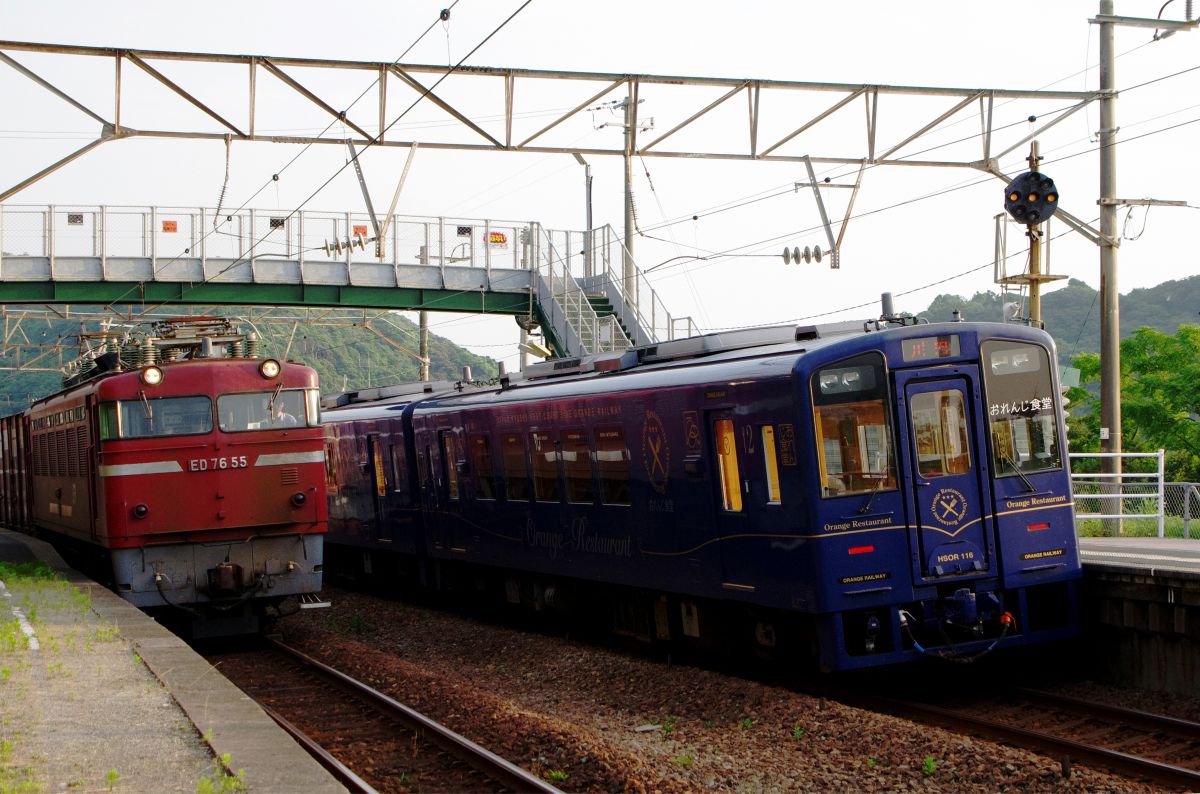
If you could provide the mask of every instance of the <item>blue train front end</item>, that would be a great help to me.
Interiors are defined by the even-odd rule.
[[[804,422],[811,459],[813,541],[805,558],[808,580],[817,583],[816,613],[823,668],[846,669],[912,660],[923,654],[971,660],[993,649],[1072,637],[1077,631],[1077,583],[1081,574],[1075,530],[1064,426],[1050,336],[1021,326],[974,324],[918,325],[860,336],[854,353],[843,344],[802,357],[795,366],[796,404],[811,407],[813,422]]]

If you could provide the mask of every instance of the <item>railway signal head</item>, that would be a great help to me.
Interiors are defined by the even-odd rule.
[[[1028,226],[1038,225],[1049,219],[1056,211],[1058,204],[1058,193],[1053,181],[1049,176],[1039,172],[1025,172],[1014,179],[1006,188],[1004,206],[1006,211],[1017,221]]]

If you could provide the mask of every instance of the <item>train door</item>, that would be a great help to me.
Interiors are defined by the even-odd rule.
[[[944,370],[920,370],[897,373],[897,388],[903,394],[906,413],[901,422],[907,425],[913,504],[922,576],[932,578],[985,572],[991,569],[994,552],[992,527],[993,517],[985,504],[982,480],[984,463],[979,454],[979,420],[973,409],[978,388],[973,375],[957,368],[952,376]]]
[[[466,523],[463,519],[463,506],[467,484],[465,476],[466,466],[462,444],[459,435],[454,429],[446,428],[438,430],[438,449],[441,465],[439,472],[440,479],[438,497],[441,504],[441,522],[446,530],[441,535],[447,538],[451,551],[466,552],[470,538]]]
[[[708,413],[708,424],[712,441],[712,459],[714,466],[713,482],[717,489],[716,502],[716,531],[722,537],[732,537],[746,532],[749,524],[745,511],[743,479],[744,475],[738,453],[739,437],[732,411],[723,410]],[[754,586],[747,582],[729,582],[728,565],[725,556],[730,551],[722,549],[722,586],[726,589],[742,589],[753,592]]]
[[[386,470],[384,464],[383,447],[379,434],[368,434],[369,486],[371,490],[372,520],[373,539],[378,540],[388,540],[388,531],[384,524],[384,501],[387,493]]]

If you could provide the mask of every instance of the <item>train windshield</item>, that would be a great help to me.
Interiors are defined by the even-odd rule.
[[[150,398],[105,402],[100,405],[100,440],[143,438],[210,433],[213,426],[212,407],[210,398],[202,396]]]
[[[822,496],[829,497],[893,490],[898,487],[889,415],[886,373],[881,355],[871,352],[817,371],[812,378],[812,393]]]
[[[1062,459],[1055,406],[1058,396],[1054,386],[1047,351],[1039,345],[1003,340],[988,340],[981,345],[984,364],[984,381],[992,446],[997,476],[1007,476],[1061,468]]]
[[[314,389],[292,389],[275,392],[260,392],[220,395],[217,399],[217,409],[220,429],[224,432],[238,432],[288,428],[300,426],[319,427],[319,392]]]

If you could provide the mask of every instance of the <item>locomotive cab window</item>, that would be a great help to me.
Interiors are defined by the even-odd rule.
[[[997,476],[1001,477],[1062,468],[1062,457],[1054,402],[1060,398],[1054,387],[1049,357],[1045,349],[1034,344],[1003,340],[988,340],[981,345],[984,365],[984,382],[988,421]]]
[[[877,353],[868,353],[820,370],[813,375],[811,386],[822,497],[832,497],[896,489],[897,480],[888,407],[888,393],[883,358]]]
[[[100,428],[101,440],[107,440],[202,434],[211,432],[213,426],[212,405],[209,397],[197,396],[123,400],[101,403],[100,408]]]
[[[217,396],[217,407],[220,429],[224,432],[238,432],[283,429],[291,427],[316,427],[320,425],[318,410],[319,400],[319,391],[315,389],[288,389],[277,393],[263,392],[224,394]]]

